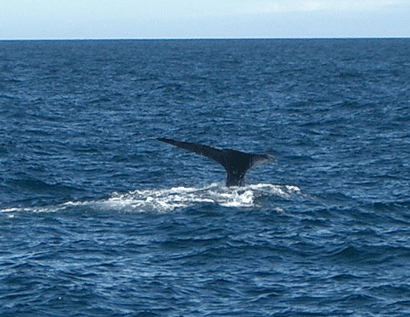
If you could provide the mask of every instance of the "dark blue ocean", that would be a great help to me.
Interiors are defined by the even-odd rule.
[[[169,40],[143,41],[0,41],[0,316],[300,316],[410,316],[410,39],[325,40]],[[255,153],[273,153],[278,161],[254,169],[247,174],[245,188],[225,187],[226,171],[214,161],[158,141],[157,138],[168,138]]]

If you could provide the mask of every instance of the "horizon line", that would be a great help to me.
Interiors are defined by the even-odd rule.
[[[44,38],[0,38],[0,41],[160,41],[197,40],[323,40],[332,40],[363,39],[410,39],[410,36],[354,36],[348,37],[350,36],[320,37],[322,36],[314,37],[309,37],[304,37],[162,37],[145,37],[137,38],[120,37],[116,38],[112,37],[90,38]]]

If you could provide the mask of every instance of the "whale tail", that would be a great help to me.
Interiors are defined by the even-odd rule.
[[[218,149],[208,146],[196,143],[184,142],[181,141],[163,138],[158,138],[158,140],[193,152],[207,157],[212,159],[223,166],[227,173],[226,187],[235,186],[244,186],[245,184],[244,178],[246,173],[251,169],[255,167],[260,166],[275,160],[274,156],[269,154],[253,154],[227,149]]]

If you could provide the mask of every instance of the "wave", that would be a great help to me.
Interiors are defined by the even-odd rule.
[[[60,205],[47,207],[9,208],[0,211],[10,213],[20,211],[43,212],[56,212],[83,206],[82,207],[99,210],[115,210],[121,212],[165,212],[174,210],[180,208],[186,208],[197,205],[204,204],[213,204],[225,207],[248,208],[254,208],[262,205],[263,201],[270,198],[291,199],[292,197],[301,193],[299,187],[291,185],[284,185],[262,184],[248,185],[244,187],[226,187],[216,183],[203,187],[176,187],[165,189],[142,189],[131,191],[127,193],[120,193],[114,192],[109,198],[95,201],[74,202],[70,201]]]

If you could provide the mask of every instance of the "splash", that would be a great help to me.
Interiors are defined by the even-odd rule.
[[[215,183],[208,186],[202,187],[177,187],[166,189],[148,189],[136,190],[126,193],[119,193],[115,192],[107,199],[94,201],[76,202],[70,201],[60,205],[46,207],[12,208],[0,210],[2,212],[11,214],[19,211],[42,212],[57,212],[67,210],[82,208],[82,207],[97,210],[114,210],[122,212],[166,212],[181,208],[185,208],[202,204],[214,204],[226,207],[247,208],[259,207],[264,198],[274,198],[290,199],[296,195],[300,195],[300,190],[297,186],[287,185],[259,184],[242,187],[226,187]]]
[[[165,212],[173,210],[177,208],[184,208],[200,204],[215,204],[227,207],[250,208],[258,206],[258,198],[265,196],[279,196],[283,198],[289,198],[293,195],[300,193],[300,189],[295,186],[291,186],[287,185],[283,186],[268,184],[249,185],[245,187],[226,187],[215,183],[205,187],[178,187],[167,189],[137,190],[124,194],[115,193],[107,200],[103,202],[106,206],[120,210],[149,211]]]

